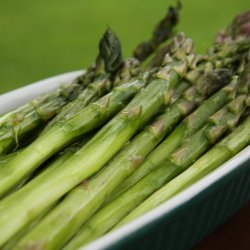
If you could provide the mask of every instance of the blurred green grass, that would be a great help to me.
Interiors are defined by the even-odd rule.
[[[79,0],[70,1],[66,0],[42,0],[38,1],[30,0],[14,0],[10,1],[2,0],[0,11],[0,28],[1,32],[0,47],[0,94],[24,85],[44,78],[62,73],[87,67],[94,59],[97,52],[97,42],[108,25],[116,31],[122,43],[124,57],[129,56],[133,48],[141,41],[148,38],[155,23],[165,15],[167,7],[175,1],[155,0],[108,0],[104,1],[98,0],[87,1]],[[250,2],[246,0],[202,0],[185,0],[183,5],[180,24],[178,28],[194,39],[198,51],[202,51],[210,45],[215,33],[226,25],[237,14],[250,8]]]

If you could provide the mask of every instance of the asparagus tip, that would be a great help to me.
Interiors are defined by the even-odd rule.
[[[173,31],[174,27],[175,27],[179,20],[179,13],[181,8],[181,4],[178,0],[177,3],[176,7],[169,7],[166,15],[158,24],[155,28],[153,32],[152,38],[148,41],[145,41],[139,44],[134,51],[134,57],[138,59],[139,61],[143,61],[155,51],[160,45],[161,44],[172,36],[174,32]]]
[[[216,38],[216,42],[221,43],[222,43],[226,40],[231,39],[236,39],[239,37],[249,38],[250,34],[250,11],[245,12],[235,17],[229,26],[224,30],[223,30],[217,34]]]
[[[114,73],[121,67],[123,60],[122,61],[121,45],[119,40],[117,36],[113,30],[109,27],[108,27],[101,40],[99,44],[100,55],[103,60],[104,60],[105,64],[105,69],[107,72]]]

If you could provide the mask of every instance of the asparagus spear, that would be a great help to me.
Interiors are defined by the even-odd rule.
[[[40,96],[34,100],[12,111],[1,115],[0,118],[0,127],[7,123],[11,123],[15,118],[19,116],[20,118],[23,117],[31,112],[35,111],[39,106],[48,103],[56,98],[61,95],[69,98],[70,99],[75,97],[75,94],[79,92],[81,88],[82,87],[76,84],[73,84],[69,86],[64,86],[51,93]]]
[[[19,146],[19,141],[23,142],[26,137],[31,133],[36,131],[40,127],[44,126],[45,122],[55,115],[62,106],[66,104],[67,100],[62,96],[58,96],[54,98],[56,99],[50,101],[50,102],[40,106],[40,107],[35,109],[24,115],[22,113],[18,113],[10,122],[3,124],[0,130],[0,155],[7,153],[12,149]]]
[[[42,220],[55,205],[56,204],[53,204],[45,210],[36,218],[33,221],[27,225],[20,231],[11,238],[1,249],[4,250],[10,250],[14,249],[15,246],[20,240],[22,238],[28,233],[33,230],[38,223]]]
[[[47,169],[46,174],[47,174],[51,171],[57,167],[58,167],[68,159],[69,159],[72,154],[78,149],[82,146],[87,143],[87,141],[94,135],[90,134],[82,138],[80,143],[78,142],[67,148],[63,151],[58,154],[63,156],[56,160],[57,164],[49,164],[49,166],[44,167],[45,169],[39,170],[35,173],[30,174],[30,175],[25,178],[16,186],[11,190],[7,194],[6,196],[11,194],[21,188],[28,182],[32,179],[36,177],[37,174],[41,174],[41,170],[43,172],[46,168]],[[1,169],[8,168],[8,163],[19,154],[21,153],[22,149],[19,150],[0,158],[0,172],[1,170]]]
[[[69,119],[74,116],[77,112],[81,112],[87,105],[93,101],[98,99],[110,91],[112,87],[122,85],[120,84],[125,83],[139,75],[139,62],[133,58],[128,58],[124,63],[120,71],[117,73],[115,81],[114,80],[113,85],[110,80],[107,76],[91,84],[84,90],[82,92],[77,99],[71,102],[63,108],[59,114],[45,127],[45,132],[49,130],[49,129],[57,124],[63,123],[65,119]]]
[[[20,151],[16,151],[12,153],[5,156],[0,157],[0,170],[1,172],[1,168],[5,167],[8,162],[13,159],[16,155],[20,153],[21,149]]]
[[[37,242],[46,241],[46,248],[53,248],[62,246],[80,227],[103,203],[105,199],[110,192],[140,165],[142,161],[147,155],[163,138],[171,129],[174,124],[178,121],[178,116],[182,116],[181,111],[177,108],[177,115],[171,115],[167,112],[162,115],[151,125],[134,138],[131,143],[127,146],[101,171],[93,178],[85,182],[86,188],[84,189],[81,185],[70,192],[61,204],[54,209],[41,223],[33,232],[26,237],[24,245],[37,245]],[[223,70],[214,72],[213,78],[214,82],[207,81],[200,81],[198,89],[207,89],[207,94],[194,91],[191,93],[193,100],[197,99],[201,96],[205,96],[219,88],[222,85],[229,81],[229,71]],[[176,107],[182,109],[179,105]]]
[[[8,122],[13,119],[14,116],[18,113],[26,113],[31,111],[32,109],[33,111],[33,106],[29,103],[27,104],[26,104],[13,111],[3,114],[1,114],[0,119],[0,128],[4,123]]]
[[[0,172],[3,169],[8,167],[8,163],[13,159],[19,154],[21,153],[22,149],[20,149],[18,150],[13,152],[7,155],[0,158]],[[18,189],[20,185],[20,188],[24,182],[25,184],[25,180],[22,181],[22,182],[18,184],[19,185],[12,190],[14,190]],[[10,191],[7,195],[11,193],[13,191]],[[3,196],[2,198],[4,198]]]
[[[51,171],[53,171],[59,168],[66,161],[76,152],[90,140],[93,136],[93,134],[90,134],[86,136],[79,142],[74,144],[62,151],[62,152],[58,153],[57,157],[43,170],[42,171],[39,175],[49,175]],[[14,246],[26,235],[37,226],[40,222],[58,202],[54,202],[50,207],[45,210],[34,219],[28,224],[26,225],[13,236],[3,247],[4,250],[13,249]],[[8,159],[20,152],[18,151],[17,151],[3,158],[7,158],[3,161],[5,164]]]
[[[7,241],[11,236],[57,199],[61,197],[72,188],[83,180],[95,173],[121,149],[142,125],[143,125],[165,105],[169,100],[174,88],[178,83],[180,78],[185,74],[188,64],[187,60],[192,60],[193,56],[186,56],[192,52],[192,47],[189,39],[185,39],[180,35],[176,40],[180,45],[180,49],[175,53],[176,58],[157,73],[156,78],[149,83],[147,87],[136,96],[120,113],[98,132],[96,136],[56,171],[51,172],[49,176],[42,176],[37,178],[32,184],[28,184],[21,190],[3,200],[0,204],[0,213],[5,215],[0,218],[0,231],[4,226],[4,230],[0,237],[0,245]],[[108,118],[122,105],[115,102],[110,98],[104,97],[98,106],[95,103],[85,108],[80,114],[66,122],[63,127],[57,127],[53,130],[40,136],[40,140],[32,144],[28,147],[12,161],[8,168],[13,173],[11,175],[1,172],[0,183],[2,193],[14,184],[30,171],[34,166],[33,162],[40,163],[46,156],[51,147],[51,144],[55,144],[53,151],[60,149],[63,141],[70,140],[74,137],[78,136],[87,130],[86,126],[79,126],[80,115],[85,113],[83,117],[88,120],[92,128]],[[128,91],[122,93],[122,95],[120,90],[119,101],[129,95]],[[15,205],[19,196],[20,201],[17,206],[13,206],[13,201]],[[137,85],[141,87],[144,83],[137,81]],[[86,110],[91,109],[88,107],[92,107],[91,111],[86,116]],[[95,112],[98,107],[103,112]],[[126,85],[122,85],[118,88],[124,87]],[[90,115],[95,118],[90,119]],[[28,212],[32,210],[32,215]],[[31,163],[29,167],[27,163]]]
[[[246,95],[241,95],[224,108],[211,117],[206,125],[186,140],[184,144],[180,147],[166,160],[154,171],[147,176],[126,192],[121,195],[95,214],[93,218],[79,231],[77,235],[68,245],[65,249],[76,249],[108,231],[133,209],[151,194],[165,183],[188,167],[191,163],[195,161],[229,129],[232,129],[237,123],[241,115],[244,111],[244,102],[246,98]]]
[[[235,94],[237,87],[236,89],[237,80],[233,79],[231,83],[220,90],[208,99],[203,102],[195,111],[184,119],[175,129],[159,146],[155,148],[153,152],[148,156],[146,161],[129,177],[115,190],[111,198],[116,196],[128,189],[151,171],[162,162],[177,148],[181,145],[184,140],[195,132],[203,126],[206,122],[209,116],[210,116],[222,107],[229,101],[231,100]],[[186,104],[181,99],[180,103]],[[172,109],[174,110],[175,104]]]
[[[89,105],[80,112],[77,113],[72,117],[66,120],[66,116],[64,123],[59,123],[43,133],[32,143],[23,150],[22,153],[9,162],[9,166],[0,172],[0,197],[40,165],[44,162],[51,156],[70,143],[72,143],[74,140],[108,121],[113,115],[120,111],[145,84],[144,80],[135,80],[129,83],[124,84],[116,88],[110,93],[99,100]]]
[[[20,112],[12,114],[9,122],[2,124],[0,131],[0,156],[7,152],[14,147],[19,145],[19,140],[23,140],[27,135],[43,125],[56,114],[57,114],[64,105],[71,99],[70,97],[75,94],[75,84],[64,87],[58,91],[53,92],[47,95],[47,97],[33,101],[30,105],[36,102],[33,109],[30,110],[24,105],[26,112]],[[72,105],[76,112],[80,110],[96,97],[101,96],[109,90],[111,85],[110,78],[113,74],[115,74],[120,67],[122,62],[121,51],[121,47],[118,39],[114,33],[108,28],[100,42],[100,50],[97,62],[97,66],[98,72],[95,72],[96,76],[96,81],[88,85],[85,89],[75,101],[65,108],[63,112],[59,115],[59,119],[72,113]],[[102,72],[104,67],[106,71]]]
[[[46,209],[44,211],[28,224],[25,226],[14,235],[3,247],[4,250],[13,249],[16,244],[27,234],[35,228],[35,226],[39,224],[42,219],[46,216],[53,207],[55,207],[55,204],[53,204]],[[83,139],[85,140],[81,140],[80,144],[75,144],[69,147],[60,153],[59,153],[57,158],[46,168],[47,169],[40,174],[44,174],[42,175],[48,174],[52,171],[58,168],[66,161],[76,152],[79,150],[80,146],[82,146],[87,143],[87,142],[90,138],[87,137]],[[14,154],[17,152],[13,153]]]
[[[229,26],[228,27],[217,34],[214,46],[210,49],[209,54],[213,56],[215,54],[216,54],[218,58],[223,58],[225,54],[231,54],[231,57],[227,57],[227,60],[223,61],[218,61],[216,64],[218,65],[216,66],[221,65],[221,62],[228,65],[232,64],[233,62],[237,60],[237,58],[241,58],[241,53],[238,53],[245,50],[249,50],[250,38],[250,28],[249,30],[250,22],[250,11],[249,11],[236,16]],[[235,43],[238,43],[238,46],[235,46]],[[239,65],[235,65],[236,68]],[[221,48],[224,47],[222,51]],[[220,51],[219,53],[217,52]]]
[[[250,116],[248,116],[244,122],[240,125],[231,133],[220,142],[211,149],[185,171],[156,192],[146,200],[132,212],[119,223],[116,227],[119,227],[125,224],[141,215],[166,201],[174,195],[192,184],[199,179],[212,171],[228,160],[250,144]]]

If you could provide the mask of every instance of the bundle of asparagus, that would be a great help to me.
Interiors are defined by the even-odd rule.
[[[181,32],[166,45],[159,49],[160,45],[173,36],[173,30],[179,18],[180,3],[176,8],[169,8],[168,14],[157,26],[150,40],[142,43],[135,49],[134,56],[123,61],[120,43],[114,32],[108,28],[99,44],[99,52],[95,64],[90,66],[86,73],[75,79],[73,83],[39,98],[0,117],[0,216],[0,249],[77,249],[111,230],[125,224],[157,206],[220,165],[245,147],[250,143],[249,127],[250,47],[249,12],[236,17],[226,30],[218,34],[215,42],[206,54],[195,55],[193,42]],[[145,67],[141,66],[146,59],[156,51],[155,55]]]
[[[63,86],[55,91],[39,97],[13,111],[0,116],[0,156],[9,152],[19,146],[20,142],[26,141],[28,136],[40,128],[42,128],[60,111],[60,118],[71,113],[71,115],[85,107],[90,102],[102,96],[110,90],[115,78],[125,82],[131,77],[135,76],[139,73],[134,69],[128,72],[129,68],[127,70],[121,69],[122,65],[127,63],[122,60],[121,46],[118,39],[112,30],[108,29],[99,43],[99,53],[96,58],[95,64],[91,65],[85,73],[75,79],[71,84]],[[177,7],[170,7],[166,15],[156,27],[150,40],[139,44],[136,48],[134,53],[135,59],[142,62],[154,52],[157,48],[174,34],[174,29],[179,19],[180,4],[177,4]],[[61,112],[62,107],[69,102],[70,102]],[[77,99],[73,102],[70,101]]]

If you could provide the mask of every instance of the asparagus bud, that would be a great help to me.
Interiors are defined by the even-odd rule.
[[[153,34],[152,38],[148,41],[147,41],[140,43],[134,51],[134,57],[138,59],[139,61],[143,61],[151,55],[158,47],[158,46],[173,35],[173,28],[175,27],[179,20],[179,12],[181,8],[181,6],[180,2],[178,2],[176,7],[170,7],[168,10],[166,17],[158,24],[153,32]]]

